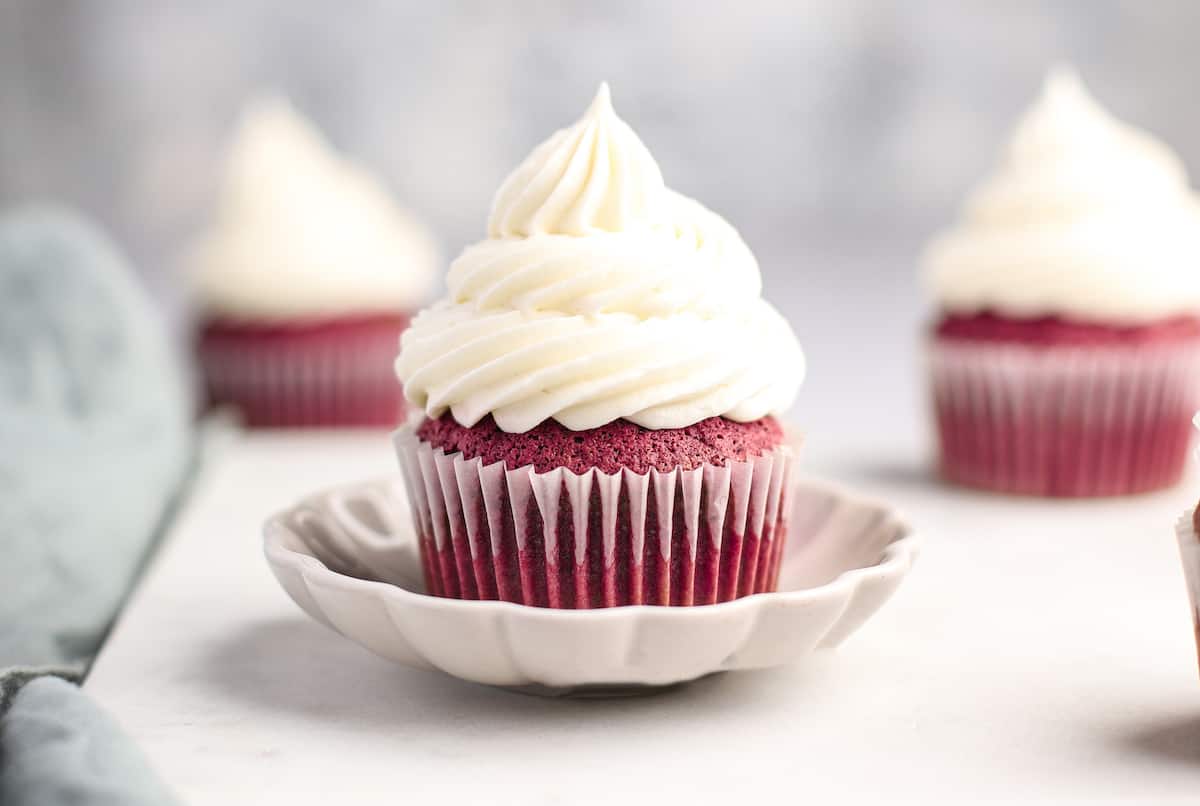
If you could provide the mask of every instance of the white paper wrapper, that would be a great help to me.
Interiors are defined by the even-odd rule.
[[[795,481],[795,447],[788,443],[753,460],[667,472],[607,474],[594,469],[579,475],[563,468],[540,474],[529,467],[510,469],[501,462],[488,465],[437,449],[419,440],[410,426],[399,430],[394,438],[409,492],[428,591],[439,596],[468,599],[497,599],[553,608],[587,608],[634,604],[685,605],[714,603],[776,588]]]
[[[930,350],[930,367],[940,446],[940,469],[948,481],[1003,492],[1052,496],[1108,496],[1147,491],[1169,486],[1180,480],[1191,438],[1190,417],[1200,405],[1200,347],[1188,343],[1123,347],[1093,346],[1050,347],[934,338]]]

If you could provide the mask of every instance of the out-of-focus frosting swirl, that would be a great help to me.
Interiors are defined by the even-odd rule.
[[[343,158],[281,98],[271,97],[257,101],[245,110],[229,155],[213,228],[200,243],[191,258],[200,302],[210,314],[239,318],[316,318],[345,314],[410,312],[428,299],[436,279],[438,252],[428,231],[399,207],[382,184],[357,165]]]
[[[1073,71],[1060,68],[1049,74],[1042,95],[1018,125],[999,171],[972,194],[957,228],[933,241],[923,261],[927,280],[942,308],[956,313],[988,310],[1015,317],[1058,316],[1088,321],[1137,323],[1184,314],[1200,314],[1200,205],[1188,185],[1185,169],[1173,152],[1160,141],[1113,118],[1090,97]]]
[[[435,417],[449,409],[458,422],[469,427],[490,413],[505,432],[523,432],[551,417],[572,430],[585,430],[623,418],[648,428],[680,428],[716,415],[747,422],[788,408],[805,371],[803,356],[788,323],[760,297],[761,283],[756,260],[731,225],[703,206],[666,188],[656,163],[633,131],[615,113],[604,85],[582,120],[545,141],[505,180],[493,203],[488,239],[467,248],[449,269],[447,297],[420,314],[404,336],[396,370],[411,401]]]

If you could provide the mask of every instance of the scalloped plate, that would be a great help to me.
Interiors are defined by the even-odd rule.
[[[889,507],[822,483],[805,481],[797,492],[779,590],[718,604],[687,607],[631,606],[591,610],[554,610],[504,602],[456,600],[425,595],[414,533],[401,478],[358,484],[313,495],[266,521],[264,551],[275,576],[292,599],[311,617],[383,657],[414,668],[436,669],[464,680],[551,694],[624,693],[680,683],[721,671],[770,667],[799,660],[816,649],[836,646],[859,627],[890,597],[915,560],[917,541],[905,523]]]

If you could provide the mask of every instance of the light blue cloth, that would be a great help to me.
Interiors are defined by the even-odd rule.
[[[162,806],[176,802],[148,767],[140,752],[121,732],[109,716],[100,710],[74,685],[53,677],[41,677],[23,686],[0,725],[0,755],[3,759],[3,773],[0,777],[0,804],[7,806]]]
[[[163,803],[157,792],[135,797],[121,780],[133,774],[135,749],[119,747],[118,734],[70,683],[50,678],[25,684],[34,666],[70,677],[86,669],[134,579],[188,468],[192,442],[187,390],[160,321],[123,260],[100,234],[67,212],[41,208],[0,217],[0,693],[13,704],[5,717],[0,701],[0,801],[6,806],[30,804]],[[137,774],[129,782],[149,780]]]
[[[189,409],[185,385],[158,318],[126,265],[103,237],[73,216],[53,210],[32,210],[0,218],[0,455],[0,593],[0,668],[16,664],[84,664],[95,652],[186,469],[190,447]]]

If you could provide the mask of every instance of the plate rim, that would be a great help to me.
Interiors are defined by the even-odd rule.
[[[912,567],[919,553],[922,541],[909,522],[896,508],[875,498],[847,490],[843,485],[809,477],[800,478],[800,486],[821,489],[841,499],[876,509],[897,525],[897,536],[887,543],[877,564],[848,569],[824,584],[809,588],[761,592],[718,603],[682,606],[635,604],[583,609],[550,608],[498,600],[470,600],[436,596],[411,590],[394,583],[360,578],[336,571],[314,555],[284,545],[285,538],[296,533],[285,521],[299,509],[351,491],[396,484],[399,475],[338,485],[306,495],[290,506],[276,512],[267,518],[262,527],[262,542],[264,554],[273,571],[277,562],[300,573],[308,585],[315,582],[344,591],[362,592],[425,607],[433,606],[481,615],[511,613],[523,617],[562,621],[612,620],[637,615],[654,615],[661,618],[683,620],[766,606],[770,603],[799,605],[836,594],[851,594],[864,580],[905,575]],[[319,576],[315,580],[307,572],[314,572]],[[402,527],[411,530],[411,524],[405,523]]]

